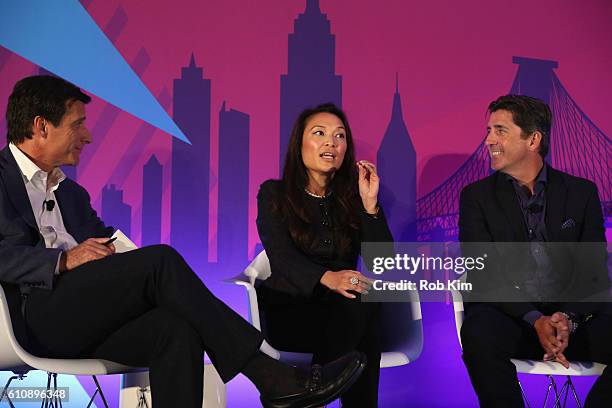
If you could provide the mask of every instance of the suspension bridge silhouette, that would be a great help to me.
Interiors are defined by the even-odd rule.
[[[513,57],[513,62],[519,66],[509,93],[532,96],[543,100],[548,103],[552,111],[553,119],[550,141],[550,150],[547,160],[554,168],[596,182],[605,216],[612,216],[612,194],[610,162],[612,157],[612,144],[610,138],[599,129],[580,108],[563,85],[554,70],[558,67],[558,62],[554,61],[520,57]],[[490,175],[488,150],[482,142],[465,163],[445,181],[429,193],[417,200],[417,227],[418,239],[422,241],[449,241],[457,239],[458,229],[457,225],[460,193],[464,186]]]

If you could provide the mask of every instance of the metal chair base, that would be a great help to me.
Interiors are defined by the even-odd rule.
[[[41,408],[62,408],[62,402],[61,398],[57,394],[57,373],[48,373],[48,377],[46,389],[47,391],[41,405]],[[51,382],[53,384],[51,387]],[[54,391],[50,393],[49,391]],[[49,398],[49,394],[51,397]]]
[[[150,387],[139,387],[138,392],[138,403],[137,408],[149,408],[146,397],[146,393],[150,392]]]
[[[48,373],[48,378],[46,386],[46,392],[41,404],[41,408],[63,408],[62,400],[57,391],[57,373]],[[5,385],[1,395],[0,396],[0,403],[6,398],[10,408],[15,408],[15,406],[9,397],[8,393],[8,389],[12,381],[17,379],[22,380],[27,376],[24,374],[17,374],[10,377]],[[87,406],[89,408],[93,403],[97,395],[99,394],[105,408],[109,408],[108,404],[96,376],[92,376],[93,379],[96,386],[96,389]],[[145,407],[148,408],[148,407],[145,400]]]
[[[109,408],[108,404],[104,395],[101,387],[100,386],[96,376],[92,375],[93,380],[96,386],[96,389],[90,400],[89,405],[88,403],[87,408],[89,408],[94,401],[97,394],[98,395],[99,394],[105,408]]]
[[[543,405],[543,408],[547,407],[549,399],[552,389],[554,396],[554,402],[551,408],[566,408],[570,390],[578,408],[582,408],[582,405],[570,376],[566,376],[566,379],[559,391],[555,380],[552,375],[545,375],[548,377],[549,381]],[[528,408],[532,408],[520,381],[519,382],[519,386],[525,403]]]
[[[0,401],[1,403],[5,397],[10,407],[11,408],[15,408],[14,404],[10,398],[8,393],[8,389],[12,381],[16,379],[21,380],[27,376],[24,374],[17,374],[15,375],[10,377],[4,387],[1,395],[0,396]]]

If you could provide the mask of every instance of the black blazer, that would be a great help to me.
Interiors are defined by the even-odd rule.
[[[20,170],[7,145],[0,153],[0,281],[5,291],[16,336],[23,346],[25,337],[24,324],[20,310],[21,302],[20,292],[26,292],[32,287],[53,290],[54,274],[60,250],[45,247],[44,240],[38,229]],[[114,229],[103,224],[90,204],[90,198],[85,189],[70,179],[65,179],[60,185],[55,194],[67,232],[79,243],[91,237],[107,237],[112,235]]]
[[[488,177],[465,187],[461,193],[459,219],[459,241],[464,242],[528,242],[527,229],[514,188],[503,173],[496,172]],[[601,206],[596,186],[593,182],[558,171],[548,166],[547,171],[548,178],[545,189],[546,203],[545,223],[548,242],[606,242],[604,224]],[[575,289],[596,279],[598,288],[611,287],[606,265],[607,251],[597,252],[602,259],[592,263],[603,266],[582,276],[574,276],[572,284]],[[498,307],[511,316],[519,318],[528,312],[538,308],[533,304],[523,303],[493,303]],[[568,303],[559,305],[559,310],[581,314],[597,312],[605,305],[599,303]],[[515,292],[517,300],[522,297],[522,282],[514,280],[505,282]]]
[[[319,282],[322,275],[329,270],[336,271],[346,269],[356,269],[361,242],[393,242],[393,238],[387,224],[382,208],[379,209],[378,218],[373,218],[364,212],[360,214],[361,225],[360,234],[360,241],[354,245],[355,250],[345,256],[337,256],[334,251],[335,241],[332,233],[321,223],[320,214],[317,208],[313,213],[313,221],[311,226],[320,238],[330,233],[329,238],[321,239],[321,245],[306,252],[299,249],[295,244],[285,223],[278,212],[274,210],[274,204],[280,198],[282,186],[281,182],[277,180],[268,180],[261,185],[258,195],[258,208],[257,225],[260,238],[270,261],[272,274],[263,284],[268,288],[286,294],[292,297],[309,297]],[[317,206],[317,200],[307,196],[307,200],[314,200],[312,204]]]

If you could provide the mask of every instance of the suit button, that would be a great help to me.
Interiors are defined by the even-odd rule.
[[[323,226],[327,226],[329,225],[329,221],[325,220],[323,220],[322,223]]]
[[[322,242],[326,245],[330,245],[331,244],[331,240],[327,239]]]

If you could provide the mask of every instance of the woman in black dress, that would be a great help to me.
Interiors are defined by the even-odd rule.
[[[354,146],[349,124],[344,113],[334,105],[326,104],[302,112],[293,127],[281,180],[270,180],[262,183],[258,196],[258,210],[257,225],[260,238],[270,260],[272,275],[258,286],[258,294],[269,341],[273,346],[282,350],[314,353],[313,363],[323,364],[355,349],[364,352],[368,359],[366,369],[359,379],[342,397],[343,407],[377,407],[380,360],[380,303],[360,302],[360,297],[369,289],[371,282],[355,269],[362,242],[392,242],[392,237],[377,199],[379,182],[375,166],[366,160],[355,161]]]

